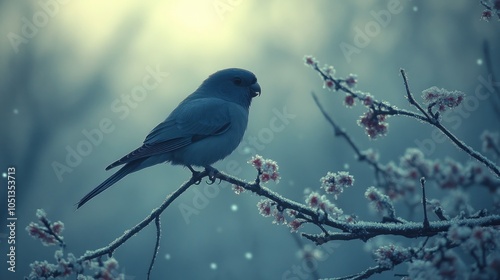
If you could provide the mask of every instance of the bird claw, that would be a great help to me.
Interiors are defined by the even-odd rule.
[[[207,185],[213,185],[215,183],[216,179],[217,178],[209,177],[210,178],[206,181],[205,181]]]
[[[218,172],[216,169],[210,166],[208,166],[204,168],[208,173],[208,181],[205,182],[209,185],[215,184],[214,183],[216,182],[217,178],[215,177]]]

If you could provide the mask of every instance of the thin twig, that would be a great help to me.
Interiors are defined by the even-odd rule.
[[[374,274],[379,273],[393,269],[379,266],[374,266],[376,267],[371,267],[359,273],[347,276],[335,278],[331,278],[328,280],[357,280],[366,279],[370,277]]]
[[[403,78],[405,87],[407,94],[407,98],[410,104],[414,106],[426,117],[428,121],[437,121],[436,119],[431,117],[420,105],[415,99],[413,95],[410,90],[408,80],[406,73],[404,69],[400,69],[400,72]]]
[[[147,274],[147,278],[148,280],[150,279],[150,275],[158,252],[160,241],[161,232],[160,221],[160,216],[157,216],[155,219],[156,233],[156,242],[152,258]]]
[[[459,139],[447,129],[436,119],[429,117],[426,113],[426,118],[424,121],[436,127],[442,132],[456,145],[462,150],[477,160],[485,165],[489,169],[499,177],[500,177],[500,168],[497,166],[490,160],[484,156],[467,145]],[[412,95],[408,86],[407,77],[404,69],[401,69],[401,73],[403,77],[407,94],[411,104],[415,106],[420,110],[423,110],[419,104],[414,99]]]
[[[40,220],[44,225],[46,229],[44,231],[52,236],[58,241],[60,246],[63,248],[67,247],[66,246],[65,242],[62,239],[58,234],[53,231],[50,223],[47,218],[43,217]]]
[[[422,177],[420,180],[421,185],[422,189],[422,201],[424,216],[423,226],[425,230],[426,229],[429,228],[429,222],[427,214],[427,210],[426,203],[427,202],[425,190],[425,177]]]
[[[427,121],[425,115],[420,115],[408,110],[400,109],[396,107],[392,106],[387,103],[378,101],[374,99],[371,108],[379,114],[390,115],[402,115],[418,119],[423,121]],[[319,73],[322,77],[324,81],[332,81],[335,85],[335,90],[340,90],[360,100],[365,100],[366,97],[342,85],[339,80],[334,79],[332,76],[326,74],[321,70],[317,64],[313,65],[313,69]]]
[[[365,161],[375,169],[376,174],[381,174],[387,175],[387,173],[380,165],[377,161],[372,160],[362,153],[358,146],[354,142],[350,136],[346,133],[345,129],[341,128],[326,111],[321,104],[316,94],[312,91],[312,96],[315,103],[329,124],[333,127],[335,136],[345,139],[348,144],[354,151],[359,161]]]

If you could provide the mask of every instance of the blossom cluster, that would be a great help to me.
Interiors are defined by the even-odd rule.
[[[374,139],[380,136],[387,134],[388,126],[389,126],[386,120],[386,115],[382,114],[376,114],[371,108],[358,120],[358,125],[364,127],[367,135],[372,139]]]
[[[274,161],[269,159],[265,159],[261,156],[259,155],[255,155],[247,162],[249,163],[257,169],[259,173],[259,177],[260,181],[265,183],[266,182],[270,180],[277,182],[279,182],[280,176],[278,172],[279,168],[278,164]]]
[[[380,267],[387,268],[392,268],[396,265],[401,263],[409,259],[411,255],[408,249],[392,244],[380,247],[373,252],[375,260]]]
[[[415,253],[408,265],[408,276],[404,278],[405,280],[438,278],[439,279],[500,279],[500,254],[497,249],[500,244],[500,233],[495,228],[477,227],[473,228],[461,225],[458,223],[450,227],[446,235],[438,238],[433,241],[430,247],[422,249],[414,248],[411,250]],[[466,265],[467,255],[476,262],[472,265]],[[458,247],[463,253],[458,255],[455,248]]]
[[[453,108],[459,106],[465,98],[465,93],[458,91],[449,91],[443,88],[439,88],[435,86],[422,91],[422,95],[425,104],[428,104],[430,110],[435,105],[439,111],[442,112],[449,108]]]
[[[118,264],[117,260],[111,257],[106,260],[98,260],[94,259],[80,263],[72,253],[67,253],[65,257],[63,249],[57,249],[54,255],[56,263],[51,263],[46,260],[40,261],[35,261],[30,264],[31,271],[29,275],[26,279],[30,280],[41,279],[58,279],[67,278],[74,274],[77,280],[89,280],[93,279],[114,280],[125,280],[125,275],[118,272]],[[42,224],[35,223],[31,222],[26,229],[29,235],[36,239],[40,240],[45,246],[58,244],[62,246],[63,236],[60,235],[64,227],[62,222],[58,221],[53,223],[48,220],[46,216],[46,212],[42,209],[38,209],[36,213],[37,217]],[[84,274],[86,269],[92,276]]]
[[[341,171],[336,173],[328,172],[325,176],[320,179],[321,184],[321,188],[325,189],[325,192],[329,194],[333,194],[334,198],[337,199],[338,195],[344,191],[344,188],[351,187],[354,183],[354,177],[345,171]]]
[[[273,201],[269,199],[263,199],[257,203],[257,207],[259,211],[260,214],[265,217],[270,217],[272,216],[274,218],[273,223],[276,224],[282,224],[286,225],[287,221],[284,214],[282,209],[278,209],[276,202]]]
[[[497,16],[499,21],[500,19],[500,0],[484,0],[486,1],[481,1],[481,4],[486,8],[482,11],[481,18],[481,19],[485,21],[490,21],[493,17],[494,12]]]
[[[409,205],[420,203],[421,199],[419,179],[424,176],[429,185],[432,184],[441,189],[446,190],[452,190],[443,202],[443,206],[447,206],[448,214],[454,215],[463,211],[467,215],[473,212],[467,201],[467,195],[461,190],[467,187],[473,185],[483,186],[492,192],[494,197],[499,196],[496,191],[500,185],[500,180],[495,175],[490,172],[481,164],[475,161],[471,161],[464,165],[450,158],[443,160],[426,158],[420,149],[410,148],[400,157],[399,162],[390,161],[386,164],[378,164],[383,177],[377,183],[380,191],[386,195],[393,201],[400,199],[404,199]],[[369,151],[372,155],[375,152]]]
[[[379,213],[386,217],[395,218],[395,209],[393,204],[389,197],[376,188],[372,186],[367,189],[365,193],[365,197],[369,200],[373,209]]]
[[[65,259],[63,256],[62,250],[58,250],[55,254],[57,264],[52,264],[47,261],[35,261],[30,266],[32,270],[27,279],[34,280],[42,279],[67,278],[73,274],[75,274],[77,280],[92,280],[96,279],[109,280],[125,280],[125,274],[117,272],[119,267],[118,262],[115,258],[111,257],[103,261],[95,261],[97,260],[86,261],[81,264],[78,263],[74,255],[70,253]],[[92,275],[85,275],[84,270],[90,271]]]
[[[338,219],[343,213],[342,209],[339,208],[326,197],[326,195],[320,195],[319,193],[315,192],[311,192],[306,198],[306,204],[310,207],[314,209],[322,210],[323,211],[327,214],[334,217],[334,218]]]
[[[41,224],[32,222],[25,228],[30,236],[41,241],[43,245],[47,246],[54,245],[59,245],[63,238],[60,233],[64,230],[64,224],[60,221],[55,222],[53,223],[49,221],[46,217],[46,213],[43,209],[39,209],[36,211],[36,215]]]
[[[305,198],[305,205],[319,212],[320,214],[320,219],[329,217],[349,223],[356,223],[356,217],[352,215],[343,215],[343,210],[336,206],[327,196],[332,195],[336,200],[346,187],[351,187],[354,183],[354,177],[345,171],[340,171],[335,173],[331,172],[327,172],[325,176],[320,179],[321,187],[327,193],[323,195],[317,192],[313,191],[307,194]],[[273,217],[273,223],[287,225],[292,232],[296,232],[302,225],[308,221],[304,216],[298,215],[298,211],[293,209],[284,209],[276,202],[270,199],[263,199],[257,203],[257,207],[261,215],[265,217]],[[255,166],[259,166],[265,161],[258,156],[252,158],[251,163]],[[241,187],[233,186],[233,190],[239,194]]]

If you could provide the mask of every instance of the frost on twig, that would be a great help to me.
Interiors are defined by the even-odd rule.
[[[374,251],[375,260],[379,265],[349,276],[331,279],[365,279],[376,273],[392,269],[396,265],[405,262],[409,263],[406,279],[425,279],[439,275],[447,275],[453,279],[459,276],[494,279],[500,277],[500,271],[494,262],[498,259],[496,249],[500,242],[498,235],[490,235],[499,227],[500,199],[500,190],[499,167],[493,161],[471,148],[453,134],[440,123],[440,113],[458,106],[465,100],[465,93],[432,87],[422,92],[423,103],[425,107],[418,102],[411,91],[405,71],[401,69],[407,99],[417,112],[397,108],[386,101],[379,101],[373,95],[359,91],[353,91],[352,87],[347,85],[346,79],[336,78],[332,65],[320,68],[317,59],[306,55],[305,64],[318,72],[327,90],[345,92],[344,104],[349,107],[355,105],[357,100],[368,109],[357,123],[363,127],[370,138],[374,139],[384,135],[388,132],[387,116],[402,115],[417,119],[437,128],[444,134],[459,148],[478,161],[469,161],[465,165],[448,158],[443,160],[426,158],[421,151],[411,148],[401,157],[399,163],[392,161],[386,164],[380,162],[377,153],[370,149],[363,151],[343,128],[339,126],[321,105],[314,93],[313,97],[317,106],[334,129],[334,135],[344,139],[360,161],[364,162],[373,168],[377,187],[369,187],[364,194],[376,212],[382,215],[382,222],[356,221],[347,227],[343,225],[332,226],[338,230],[333,230],[328,226],[323,226],[320,233],[301,232],[302,236],[318,244],[336,240],[368,240],[377,236],[387,236],[396,235],[412,238],[426,237],[426,242],[420,247],[401,248],[406,254],[399,254],[400,258],[394,257],[395,247],[389,244]],[[457,224],[462,228],[462,232],[475,231],[480,235],[497,236],[481,240],[481,250],[474,250],[467,252],[473,260],[472,266],[467,269],[463,265],[463,259],[453,249],[466,246],[474,240],[471,234],[460,240],[450,238]],[[491,193],[494,206],[491,213],[485,209],[477,211],[471,206],[466,190],[475,186],[484,187]],[[496,133],[486,132],[481,136],[483,143],[483,152],[494,159],[498,159],[498,137]],[[398,200],[410,208],[410,218],[418,210],[417,206],[422,205],[424,220],[420,222],[407,221],[396,215],[395,204]],[[450,194],[443,199],[428,198],[426,193],[429,183]],[[435,222],[427,213],[435,213]],[[418,192],[419,185],[422,191]]]
[[[385,122],[388,116],[394,116],[399,115],[411,117],[429,124],[439,129],[453,143],[460,149],[483,164],[500,178],[500,168],[493,162],[489,159],[466,144],[440,123],[439,118],[439,111],[455,107],[463,101],[464,97],[463,93],[456,91],[448,91],[443,89],[433,88],[423,91],[424,98],[427,97],[428,106],[428,110],[424,110],[421,106],[415,99],[410,89],[408,79],[404,69],[400,70],[404,83],[407,97],[411,105],[415,106],[419,112],[415,112],[402,109],[392,105],[386,101],[379,101],[373,98],[371,94],[365,93],[361,91],[354,91],[350,88],[345,79],[335,77],[335,72],[331,66],[319,67],[319,63],[313,56],[305,56],[304,61],[307,66],[318,72],[325,84],[325,87],[331,90],[344,92],[347,97],[360,100],[368,109],[358,122],[359,125],[365,128],[365,132],[372,139],[385,135],[388,131],[388,124]],[[352,104],[355,102],[348,102]]]

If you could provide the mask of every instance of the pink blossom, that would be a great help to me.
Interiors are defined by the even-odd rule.
[[[264,160],[262,156],[258,155],[256,155],[252,157],[248,163],[249,163],[253,166],[258,170],[262,168],[262,164]]]
[[[344,100],[344,104],[348,107],[352,107],[354,104],[355,100],[353,96],[351,95],[347,95]]]
[[[43,245],[48,246],[57,244],[57,242],[54,236],[47,232],[45,228],[36,223],[31,222],[26,228],[30,236],[41,241]]]
[[[310,55],[307,55],[304,57],[304,61],[307,66],[313,66],[317,65],[318,62],[317,61],[314,57]]]
[[[297,232],[298,230],[304,222],[304,220],[299,219],[296,219],[292,220],[292,221],[288,223],[288,225],[291,229],[291,232]]]
[[[278,183],[280,178],[279,171],[278,173],[279,168],[278,164],[274,161],[269,159],[264,159],[262,156],[258,155],[254,155],[248,162],[258,170],[260,175],[259,176],[260,180],[264,183],[270,180],[272,180]]]
[[[339,194],[343,192],[344,188],[352,186],[354,182],[354,178],[348,172],[342,171],[336,173],[328,172],[326,176],[322,177],[320,180],[321,184],[321,188],[325,189],[326,193],[333,194],[336,200]]]
[[[422,95],[424,102],[430,106],[430,107],[437,106],[439,111],[443,112],[448,108],[452,108],[456,107],[461,104],[465,97],[465,93],[458,91],[449,91],[445,89],[441,88],[441,89],[435,86],[422,91]]]
[[[275,224],[285,224],[287,223],[283,213],[282,211],[279,211],[276,209],[273,214],[274,219],[273,222]]]
[[[233,183],[232,187],[233,191],[237,194],[239,195],[240,194],[246,190],[246,189],[241,186],[235,185]]]
[[[320,202],[320,197],[319,193],[315,192],[311,192],[307,198],[306,197],[306,202],[309,206],[313,208],[317,208]]]
[[[331,89],[335,87],[335,83],[332,80],[328,79],[324,81],[324,86],[322,87],[326,88]]]
[[[262,216],[267,217],[271,216],[272,212],[273,203],[271,200],[267,199],[263,199],[257,203],[257,206],[259,210],[259,212]]]
[[[373,96],[372,96],[368,93],[362,98],[363,100],[363,104],[368,107],[371,107],[369,106],[373,105],[374,101]]]
[[[492,13],[491,10],[486,9],[484,10],[483,11],[481,15],[481,19],[488,22],[490,21],[492,17]]]
[[[394,217],[395,215],[395,210],[391,200],[390,200],[389,196],[386,195],[381,192],[376,188],[372,186],[367,189],[365,193],[365,197],[370,201],[373,208],[378,212],[384,215],[389,215],[387,216]]]
[[[353,74],[349,74],[349,75],[345,80],[345,82],[349,88],[353,88],[357,83],[357,75]]]
[[[374,251],[374,257],[379,266],[386,268],[391,268],[398,264],[407,260],[411,257],[411,253],[407,249],[397,246],[393,244],[389,244],[391,245],[379,247],[378,249]]]
[[[306,202],[311,208],[320,209],[324,211],[324,212],[337,218],[344,213],[343,212],[343,211],[330,201],[327,199],[325,195],[319,195],[319,193],[315,192],[311,192],[306,198]]]
[[[370,138],[373,139],[380,135],[384,135],[387,133],[388,125],[385,121],[386,116],[384,115],[375,115],[374,111],[370,109],[358,120],[358,125],[359,125],[365,128],[365,131]]]

